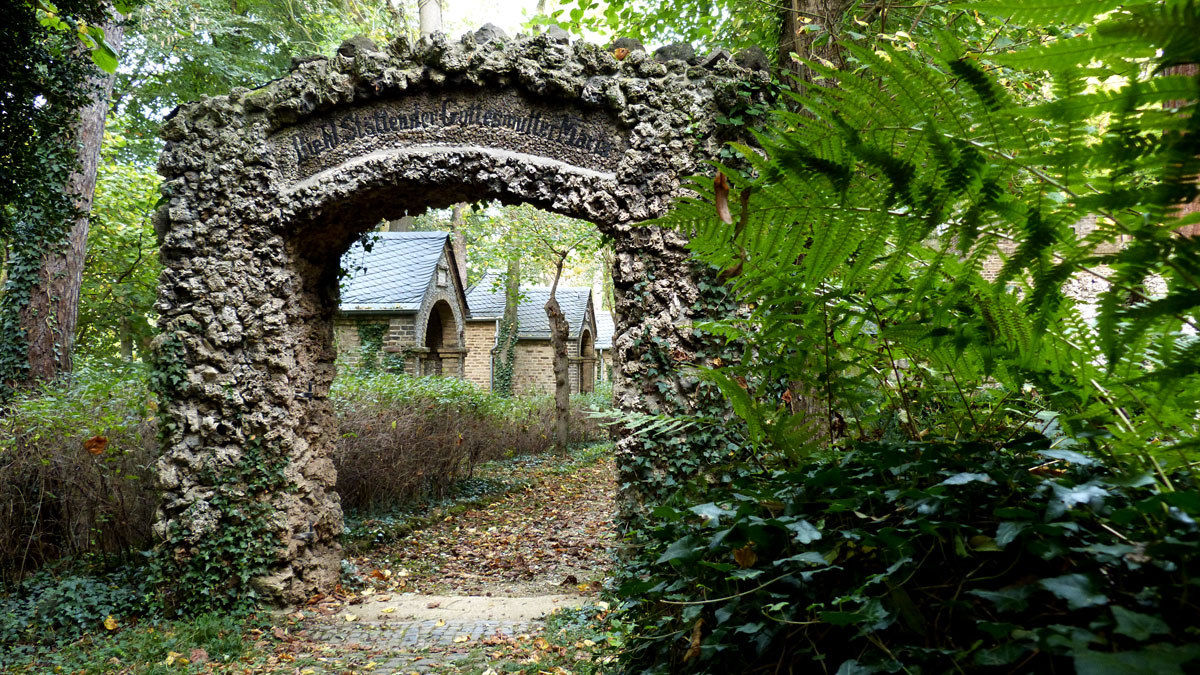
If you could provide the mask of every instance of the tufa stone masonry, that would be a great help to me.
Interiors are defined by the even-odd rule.
[[[736,131],[716,123],[749,102],[739,81],[766,82],[766,72],[744,69],[723,51],[699,61],[689,50],[644,51],[573,43],[560,34],[510,38],[489,26],[453,42],[440,34],[414,45],[400,39],[382,47],[360,37],[348,42],[333,57],[298,60],[290,74],[257,90],[241,90],[181,106],[164,127],[167,144],[160,160],[165,202],[155,216],[164,267],[158,298],[161,334],[155,343],[164,449],[158,470],[164,497],[155,526],[173,565],[194,565],[219,532],[267,543],[274,552],[266,563],[228,561],[230,579],[248,575],[256,592],[280,602],[296,602],[338,582],[342,517],[328,451],[337,438],[328,393],[334,375],[333,318],[338,305],[339,257],[383,219],[466,201],[522,202],[592,222],[615,240],[617,321],[613,347],[623,365],[615,380],[617,404],[628,410],[655,411],[688,399],[697,382],[683,373],[698,352],[691,322],[704,316],[699,291],[680,234],[636,225],[665,213],[686,175],[710,171],[704,165]],[[283,468],[280,482],[242,483],[248,448]],[[267,522],[245,523],[231,502],[239,497],[272,505]],[[676,356],[672,367],[648,369],[641,354],[653,344]],[[634,439],[622,439],[618,452],[638,453]]]

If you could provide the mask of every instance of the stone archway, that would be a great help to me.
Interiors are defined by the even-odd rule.
[[[448,302],[444,300],[438,300],[430,309],[428,317],[424,321],[424,335],[419,337],[419,342],[425,349],[418,364],[417,373],[426,376],[438,376],[461,377],[462,353],[460,337],[462,333],[462,318],[456,316]]]
[[[614,239],[618,325],[616,403],[629,410],[659,410],[687,403],[697,384],[678,372],[700,351],[691,327],[702,292],[689,273],[684,238],[675,233],[634,226],[665,212],[685,175],[703,170],[702,161],[715,156],[727,133],[716,122],[739,103],[739,80],[766,81],[765,73],[744,71],[721,51],[701,61],[659,60],[636,50],[621,60],[599,47],[550,36],[504,40],[484,30],[451,44],[441,35],[413,46],[400,39],[381,49],[362,38],[345,43],[334,57],[305,60],[279,81],[182,106],[165,125],[166,147],[160,161],[165,202],[155,217],[164,267],[159,294],[160,334],[156,341],[156,378],[164,443],[159,472],[164,498],[156,526],[177,576],[220,560],[263,595],[292,602],[337,582],[342,518],[329,451],[337,437],[328,391],[334,375],[332,319],[337,303],[338,260],[349,245],[381,219],[464,201],[523,202],[593,222]],[[652,347],[670,364],[648,372],[643,359]],[[618,452],[637,452],[636,442],[623,438]]]
[[[578,393],[589,393],[595,390],[595,339],[591,330],[586,328],[580,333],[578,352],[579,363],[577,389]]]

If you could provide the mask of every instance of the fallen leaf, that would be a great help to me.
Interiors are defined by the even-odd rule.
[[[683,658],[684,663],[700,655],[702,636],[703,618],[699,618],[694,625],[691,637],[690,645]]]
[[[106,629],[110,631],[118,629],[118,623],[111,614],[104,619],[103,624]]]
[[[441,627],[445,625],[445,621],[441,619],[440,619],[435,623],[435,627]]]
[[[618,60],[623,60],[629,55],[630,51],[628,48],[620,47],[613,50],[613,56]]]
[[[739,567],[745,569],[753,566],[757,561],[757,555],[753,549],[753,542],[733,551],[733,556]]]
[[[395,611],[395,607],[387,607],[380,610],[381,615],[382,614],[390,614],[394,612]]]
[[[358,620],[359,616],[349,613],[343,615],[346,622],[353,622]]]
[[[733,221],[728,200],[730,189],[730,185],[727,177],[724,173],[718,172],[714,179],[714,194],[717,213],[722,222],[730,225]]]
[[[460,634],[453,639],[453,643],[462,643],[466,642],[470,640],[470,635]]]
[[[103,454],[108,444],[108,438],[98,435],[84,441],[84,449],[89,453],[93,455],[98,455]]]
[[[189,653],[188,661],[194,664],[204,664],[209,660],[209,656],[206,650],[202,648],[193,648]]]
[[[182,664],[186,664],[186,660],[180,652],[169,651],[163,663],[167,666],[171,666],[177,662]]]

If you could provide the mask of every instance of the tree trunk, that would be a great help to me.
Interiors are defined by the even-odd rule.
[[[809,68],[791,59],[792,52],[806,59],[829,62],[840,69],[844,64],[839,49],[828,37],[830,33],[836,36],[844,13],[849,3],[845,0],[790,0],[784,6],[790,6],[790,11],[784,8],[778,62],[781,69],[795,74],[800,86],[813,80],[814,72]]]
[[[119,320],[118,326],[119,330],[120,351],[122,360],[129,362],[133,361],[134,341],[131,323],[128,316],[122,316]]]
[[[555,443],[557,451],[561,454],[566,454],[569,443],[569,401],[570,391],[568,350],[569,326],[556,298],[556,288],[560,279],[565,258],[565,255],[559,258],[554,280],[545,309],[549,321],[551,342],[553,353],[553,369],[555,380]]]
[[[1200,72],[1200,67],[1196,64],[1183,64],[1165,69],[1165,75],[1182,75],[1194,77]],[[1183,218],[1200,211],[1200,200],[1195,200],[1187,204],[1181,205],[1174,213],[1174,217]],[[1178,228],[1176,231],[1181,237],[1200,237],[1200,222]],[[1180,108],[1191,102],[1187,101],[1168,101],[1163,106],[1167,108]]]
[[[615,308],[615,290],[613,276],[613,269],[615,265],[615,251],[611,245],[606,247],[601,251],[602,270],[601,279],[602,291],[601,306],[602,310],[612,312]]]
[[[440,0],[418,0],[420,35],[422,37],[427,37],[433,33],[443,32],[441,8]]]
[[[515,349],[519,327],[517,312],[520,296],[521,259],[517,257],[509,260],[505,281],[505,308],[501,322],[499,340],[496,350],[496,363],[494,371],[500,375],[493,382],[494,391],[503,396],[512,396],[514,392],[514,375]]]
[[[468,275],[466,251],[466,240],[463,226],[464,222],[463,214],[466,207],[466,203],[459,203],[452,206],[451,229],[452,233],[451,244],[461,284],[465,290],[468,285]]]
[[[79,145],[78,164],[64,188],[73,197],[81,215],[71,226],[63,245],[42,255],[38,276],[28,302],[20,312],[19,319],[27,340],[29,368],[26,383],[52,379],[62,373],[70,372],[89,222],[88,217],[92,204],[106,116],[116,74],[104,74],[94,77],[95,90],[90,104],[80,110],[80,116],[73,133]],[[107,41],[118,51],[123,41],[124,27],[119,23],[120,17],[115,16],[104,28]]]

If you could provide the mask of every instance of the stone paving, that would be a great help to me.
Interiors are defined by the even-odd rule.
[[[351,647],[358,646],[380,654],[373,668],[359,669],[361,673],[373,675],[406,675],[410,673],[427,673],[443,663],[460,659],[466,656],[472,648],[483,645],[488,638],[503,636],[537,635],[544,627],[543,622],[536,620],[515,621],[462,619],[458,620],[398,621],[390,623],[359,623],[325,624],[309,628],[309,638],[313,641],[331,645]]]

